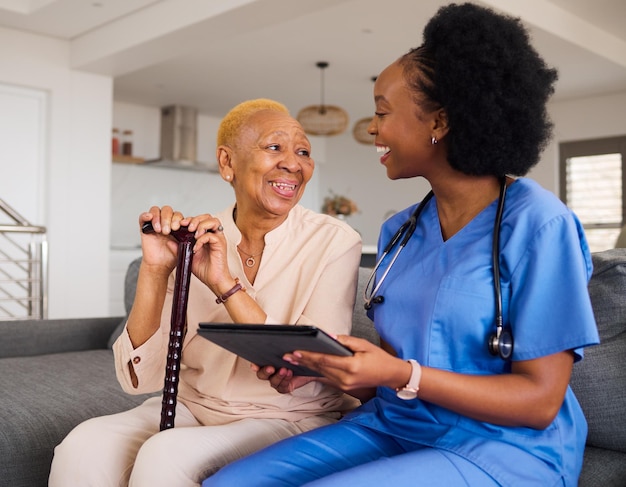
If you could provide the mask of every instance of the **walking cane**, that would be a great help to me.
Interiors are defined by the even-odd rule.
[[[187,227],[182,227],[170,233],[178,242],[178,260],[176,268],[175,281],[171,318],[171,324],[162,401],[160,431],[174,427],[175,412],[176,408],[183,340],[187,330],[186,315],[189,293],[189,287],[191,275],[191,267],[193,255],[192,249],[195,243],[194,232],[189,232]],[[142,232],[147,234],[155,232],[150,222],[145,222],[142,227]]]

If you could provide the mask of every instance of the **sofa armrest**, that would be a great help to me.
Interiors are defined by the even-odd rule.
[[[62,319],[53,319],[14,321],[0,321],[0,358],[29,356],[76,351],[107,348],[107,343],[113,331],[124,317],[114,317]]]

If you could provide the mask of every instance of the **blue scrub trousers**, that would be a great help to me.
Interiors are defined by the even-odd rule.
[[[490,487],[499,485],[485,472],[474,464],[451,452],[423,446],[392,437],[347,421],[341,421],[335,424],[317,429],[282,441],[227,466],[203,482],[202,487],[231,487],[237,485],[253,485],[257,487],[318,487],[359,485],[366,486],[376,486],[387,485],[397,487],[408,486],[449,487],[472,486]]]

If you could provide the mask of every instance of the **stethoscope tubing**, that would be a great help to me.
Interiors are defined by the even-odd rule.
[[[500,253],[500,236],[501,224],[507,187],[506,182],[506,178],[502,178],[500,189],[499,200],[494,223],[492,251],[492,264],[494,284],[494,293],[496,309],[496,335],[499,340],[503,327],[502,298],[500,276],[500,265],[499,261]]]
[[[417,226],[417,222],[425,206],[434,195],[432,189],[422,201],[411,215],[408,220],[404,222],[388,243],[376,263],[370,275],[363,293],[365,304],[365,309],[370,310],[373,304],[378,304],[384,301],[383,296],[377,296],[379,291],[400,253],[412,236]],[[492,264],[494,284],[494,293],[496,310],[495,323],[496,329],[494,341],[498,344],[504,329],[503,324],[502,299],[500,277],[500,265],[499,261],[500,251],[500,232],[507,186],[505,177],[501,177],[500,182],[500,190],[493,231],[492,250]],[[402,239],[389,264],[380,279],[375,286],[373,284],[377,271],[384,260],[397,244]],[[508,359],[510,355],[510,350],[508,355],[504,356],[500,352],[501,358]]]
[[[366,309],[370,309],[373,301],[375,300],[378,292],[388,274],[403,248],[404,248],[414,233],[417,226],[418,219],[426,205],[434,195],[432,189],[420,203],[416,209],[407,220],[401,226],[396,232],[386,246],[376,263],[367,281],[363,294]],[[375,287],[371,289],[377,271],[387,255],[390,253],[401,238],[402,240],[391,261]]]

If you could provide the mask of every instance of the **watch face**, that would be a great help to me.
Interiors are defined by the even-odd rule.
[[[403,388],[397,391],[397,397],[398,397],[404,400],[408,400],[415,399],[417,396],[417,391],[413,389],[407,388]]]

